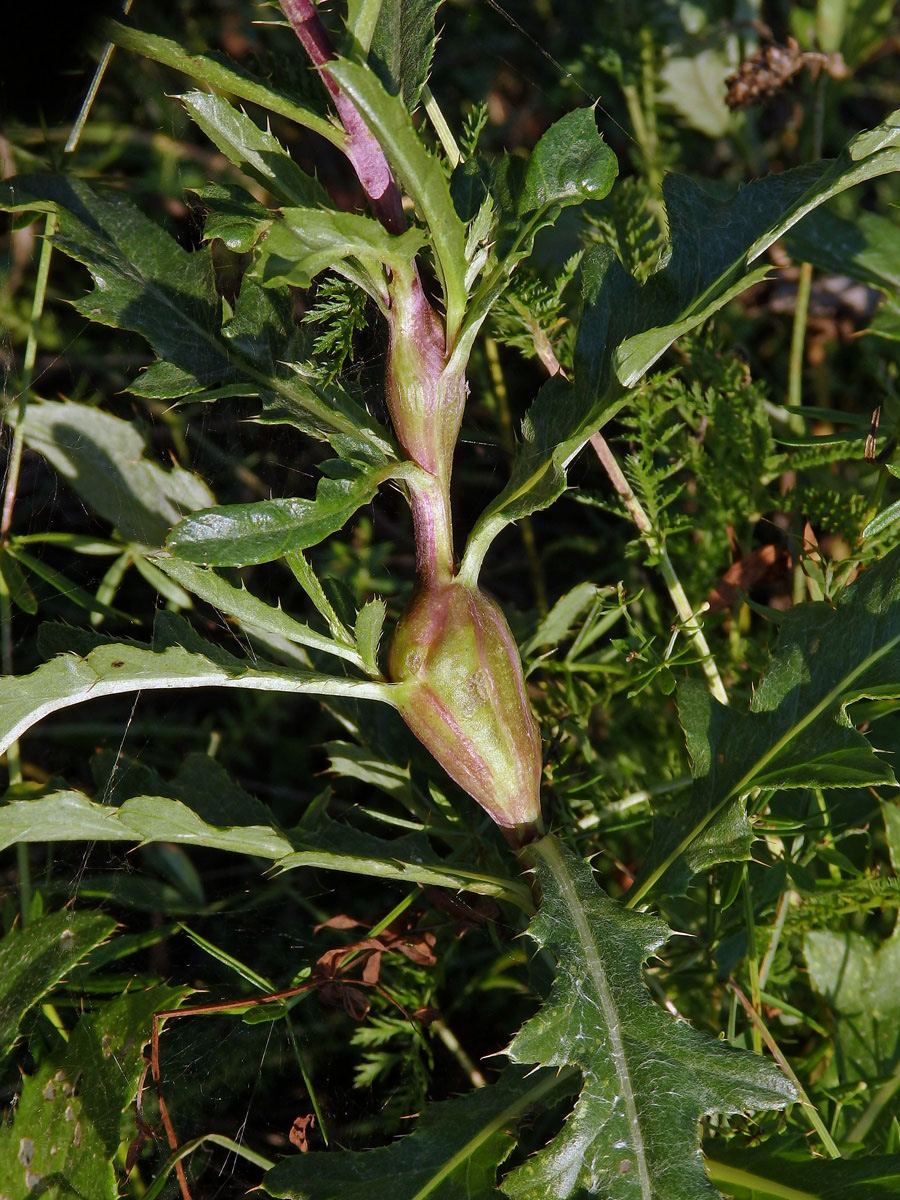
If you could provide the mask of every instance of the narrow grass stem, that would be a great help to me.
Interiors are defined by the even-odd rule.
[[[26,414],[33,378],[39,340],[39,327],[45,302],[52,251],[52,237],[59,223],[56,214],[50,213],[46,218],[21,377],[16,419],[4,488],[2,511],[0,515],[0,554],[4,549],[11,530],[24,448]],[[12,602],[6,582],[0,578],[0,657],[3,675],[12,675],[14,669],[12,643]],[[20,841],[17,845],[17,866],[20,914],[23,926],[27,924],[31,906],[32,892],[28,845]],[[22,782],[20,750],[17,738],[7,748],[6,755],[9,781],[11,786]]]
[[[803,402],[803,386],[802,381],[808,314],[812,280],[812,264],[804,262],[800,264],[790,350],[788,385],[788,404],[793,407],[800,407]],[[804,422],[800,413],[791,413],[790,424],[792,432],[802,434],[804,430]]]
[[[641,537],[658,559],[659,569],[685,632],[698,655],[711,694],[723,705],[728,705],[728,696],[708,643],[667,552],[657,537],[650,520],[628,482],[609,445],[598,431],[590,439],[591,445],[635,524]]]
[[[743,863],[742,868],[742,885],[748,946],[747,960],[751,994],[751,1000],[754,1010],[758,1013],[761,1007],[760,986],[753,900],[749,874],[748,863]],[[762,1053],[762,1038],[757,1024],[753,1023],[750,1028],[754,1052],[758,1054]]]
[[[759,1014],[735,981],[730,979],[729,987],[740,1003],[752,1024],[757,1027],[763,1040],[777,1062],[796,1087],[798,1098],[811,1124],[818,1134],[827,1153],[833,1159],[841,1158],[842,1154],[802,1085]]]
[[[866,1108],[848,1133],[845,1140],[850,1143],[861,1143],[865,1141],[873,1125],[881,1113],[900,1087],[900,1062],[899,1060],[889,1078],[877,1090]]]

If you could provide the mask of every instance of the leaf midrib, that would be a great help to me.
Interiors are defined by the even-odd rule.
[[[542,857],[554,876],[578,936],[605,1019],[611,1046],[611,1055],[620,1086],[627,1119],[632,1135],[632,1152],[635,1156],[642,1197],[646,1200],[652,1200],[652,1186],[644,1141],[639,1119],[636,1100],[630,1077],[618,1010],[614,1001],[599,949],[593,937],[572,877],[555,838],[549,835],[535,845],[534,850]]]

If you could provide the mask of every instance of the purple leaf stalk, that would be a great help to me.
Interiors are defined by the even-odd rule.
[[[395,684],[395,704],[408,726],[455,782],[479,803],[515,845],[525,844],[543,831],[540,801],[541,749],[539,731],[531,712],[519,653],[501,609],[482,590],[459,579],[454,552],[450,500],[450,477],[467,391],[464,369],[451,367],[445,322],[426,297],[415,262],[405,272],[395,271],[389,282],[386,393],[394,429],[408,459],[422,470],[407,482],[416,541],[416,585],[410,605],[397,626],[389,653],[389,676]],[[332,98],[347,135],[346,151],[376,216],[390,233],[399,234],[407,228],[399,191],[381,146],[325,65],[336,55],[312,0],[281,0],[282,8]]]

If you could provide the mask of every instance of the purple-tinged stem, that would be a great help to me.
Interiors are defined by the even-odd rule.
[[[345,151],[369,200],[374,213],[388,231],[394,234],[401,234],[407,227],[400,194],[382,149],[366,125],[353,102],[341,89],[324,65],[337,57],[334,47],[312,0],[280,0],[281,8],[311,61],[318,70],[321,78],[334,103],[348,137]]]

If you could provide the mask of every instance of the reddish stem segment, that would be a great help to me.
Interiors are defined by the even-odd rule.
[[[337,57],[333,44],[311,0],[280,0],[282,10],[320,76],[334,103],[348,137],[345,152],[354,169],[369,200],[374,213],[388,231],[394,234],[403,233],[407,227],[400,194],[382,149],[367,127],[355,105],[323,66]]]

